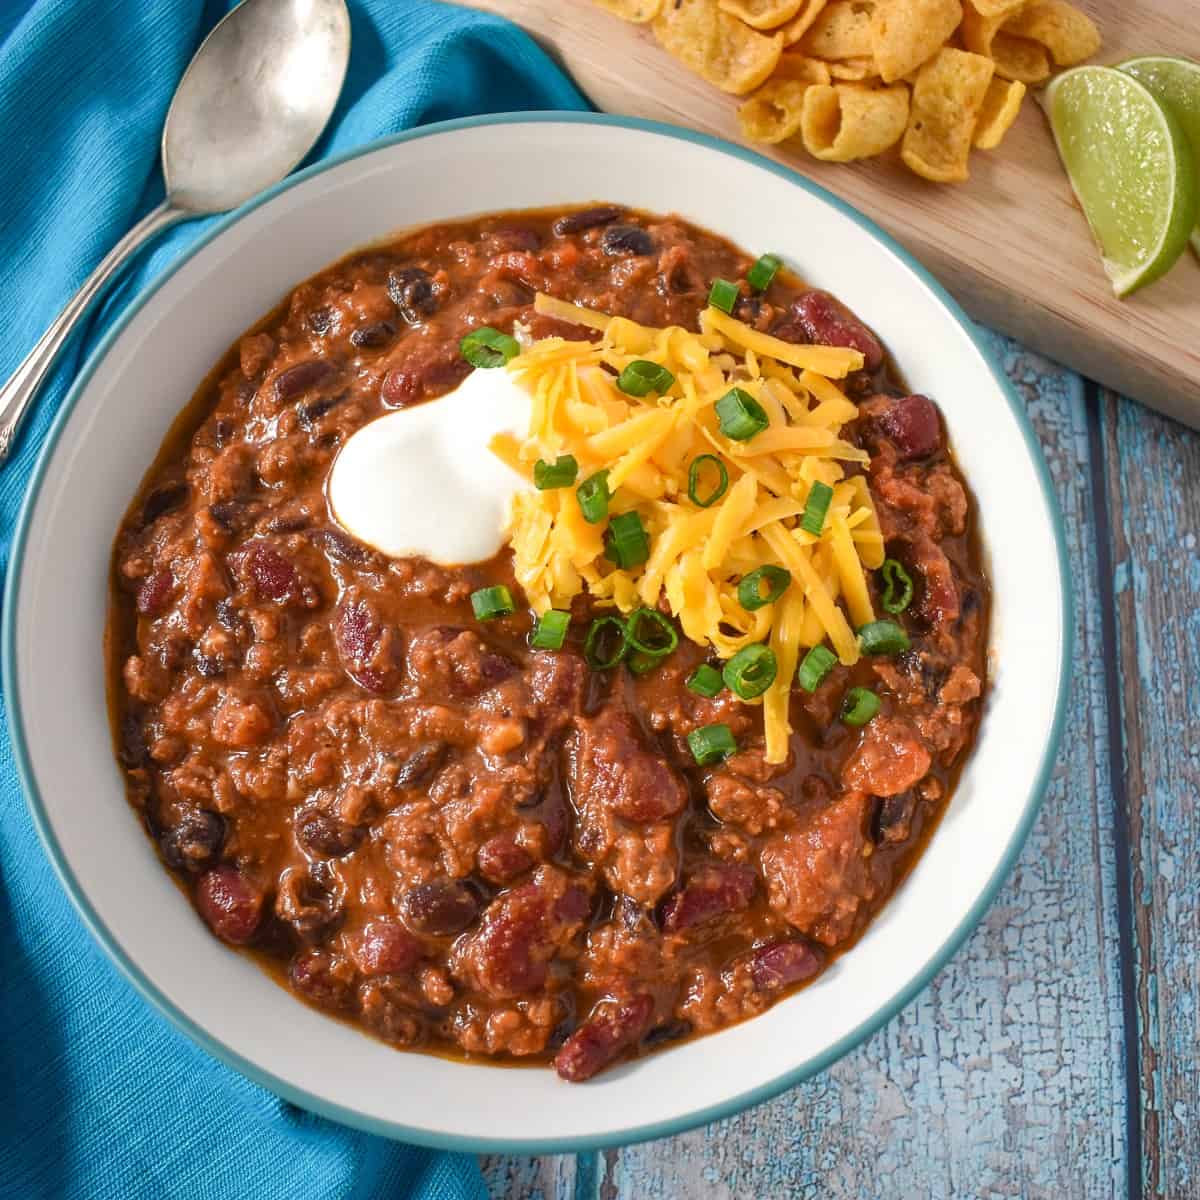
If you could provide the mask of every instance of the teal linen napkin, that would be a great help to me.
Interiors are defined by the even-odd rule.
[[[299,1110],[219,1064],[168,1025],[120,977],[85,931],[41,852],[20,792],[4,723],[0,722],[0,1028],[0,1197],[24,1200],[235,1198],[473,1200],[486,1194],[473,1159],[426,1151],[354,1132]],[[0,6],[0,378],[6,378],[97,261],[163,194],[157,153],[161,128],[174,88],[199,41],[232,4],[183,0],[11,0]],[[585,107],[579,93],[523,33],[497,18],[425,0],[350,0],[353,43],[348,79],[335,117],[310,161],[421,123],[494,111]],[[24,430],[15,458],[0,473],[0,567],[6,566],[16,514],[43,436],[82,360],[136,291],[164,269],[213,222],[202,219],[176,228],[149,252],[65,355]]]

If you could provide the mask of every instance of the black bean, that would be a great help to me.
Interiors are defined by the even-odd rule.
[[[145,500],[142,513],[142,524],[147,527],[164,514],[180,507],[188,498],[190,489],[186,483],[173,483],[155,490]]]
[[[237,607],[232,600],[226,598],[216,601],[215,610],[218,623],[228,632],[235,632],[240,629],[242,621],[241,615]]]
[[[307,528],[311,522],[311,516],[303,507],[285,507],[269,516],[264,524],[265,530],[272,533],[285,533],[294,532]]]
[[[342,531],[330,527],[310,530],[308,534],[309,540],[320,547],[332,558],[354,564],[362,564],[371,560],[373,556],[368,548]]]
[[[441,743],[432,743],[419,747],[395,768],[393,784],[398,787],[412,787],[426,779],[442,762],[447,752],[447,747]]]
[[[194,872],[206,869],[216,861],[226,838],[226,826],[223,816],[201,808],[188,813],[175,825],[162,833],[160,841],[163,856],[168,864],[178,870]]]
[[[281,401],[293,400],[306,392],[327,382],[336,372],[335,366],[326,359],[314,359],[298,363],[286,369],[277,376],[274,382],[275,397]]]
[[[413,933],[430,936],[447,936],[459,933],[474,921],[478,913],[479,903],[475,895],[464,884],[447,880],[437,880],[411,888],[403,897],[400,906],[402,919]]]
[[[411,325],[418,325],[438,309],[438,301],[430,274],[420,267],[406,267],[389,272],[387,287],[390,296],[404,320]]]
[[[893,796],[876,799],[871,822],[871,838],[877,844],[886,844],[903,842],[909,837],[916,804],[916,796],[910,791]]]
[[[224,675],[225,667],[223,662],[219,657],[205,655],[197,652],[194,657],[196,667],[200,674],[207,678],[216,678]]]
[[[554,222],[552,228],[555,235],[561,237],[611,223],[621,214],[622,209],[617,206],[605,205],[582,210],[563,215]]]
[[[305,322],[311,331],[319,335],[324,335],[332,328],[335,316],[334,310],[328,306],[322,306],[310,311]]]
[[[394,337],[396,333],[396,327],[389,321],[380,321],[355,329],[350,335],[350,341],[357,347],[372,349],[380,348],[387,345]]]
[[[637,226],[617,223],[606,228],[601,239],[601,245],[605,253],[611,255],[628,254],[638,256],[650,255],[654,250],[654,243],[647,231]]]
[[[302,428],[309,430],[325,415],[344,402],[349,396],[349,391],[344,391],[338,394],[319,398],[297,406],[297,419]]]
[[[214,423],[213,430],[213,439],[214,445],[218,448],[222,448],[233,434],[233,427],[230,422],[222,418],[218,418]]]
[[[693,1028],[691,1022],[681,1019],[659,1025],[649,1031],[642,1040],[643,1047],[650,1047],[677,1040],[690,1034]]]
[[[239,532],[247,528],[252,523],[253,515],[247,502],[239,498],[215,503],[209,507],[208,512],[211,518],[223,529],[228,532]]]
[[[142,722],[131,714],[127,714],[120,722],[121,744],[119,758],[127,768],[136,768],[145,765],[149,760],[145,740]]]
[[[340,819],[324,812],[315,810],[302,815],[296,826],[298,839],[307,850],[328,857],[341,857],[349,853],[362,842],[366,830],[348,824]]]

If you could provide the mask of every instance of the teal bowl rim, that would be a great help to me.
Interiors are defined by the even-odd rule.
[[[1073,591],[1063,520],[1046,463],[1027,413],[1007,378],[959,305],[914,257],[854,207],[790,169],[745,148],[700,133],[649,120],[590,113],[546,111],[496,114],[438,122],[374,141],[311,166],[287,178],[215,224],[129,304],[88,357],[49,429],[18,517],[4,593],[0,664],[14,758],[34,825],[54,869],[87,928],[135,989],[172,1023],[213,1056],[275,1094],[317,1114],[367,1132],[443,1150],[527,1154],[575,1152],[668,1137],[733,1115],[772,1098],[827,1068],[882,1027],[924,989],[975,929],[1015,864],[1047,789],[1065,722],[1074,644]],[[287,190],[341,164],[390,146],[480,125],[572,123],[621,127],[702,145],[716,154],[729,155],[781,176],[846,217],[903,262],[935,296],[968,336],[1010,405],[1040,479],[1043,498],[1052,519],[1061,583],[1063,636],[1054,716],[1033,789],[1001,862],[968,912],[913,980],[868,1019],[823,1052],[762,1085],[681,1117],[597,1136],[495,1140],[441,1134],[363,1115],[293,1086],[253,1064],[208,1033],[171,1003],[115,941],[89,902],[62,855],[34,779],[23,728],[15,658],[22,565],[31,518],[47,468],[59,438],[90,379],[116,339],[178,269],[247,214]]]

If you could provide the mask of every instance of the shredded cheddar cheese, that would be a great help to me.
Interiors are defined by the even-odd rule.
[[[610,493],[609,515],[636,510],[650,539],[649,559],[636,568],[622,570],[605,557],[604,525],[585,521],[573,487],[522,492],[514,499],[509,530],[516,576],[536,612],[566,607],[583,590],[625,613],[665,600],[687,637],[727,658],[754,642],[770,645],[778,664],[777,678],[761,699],[768,762],[785,761],[790,733],[789,697],[798,662],[807,648],[827,639],[844,665],[860,657],[855,629],[875,619],[865,572],[883,563],[883,539],[866,479],[846,467],[866,464],[869,455],[840,435],[858,411],[834,381],[863,366],[861,353],[839,347],[796,345],[764,334],[711,307],[702,312],[699,333],[679,328],[651,329],[539,294],[536,311],[602,331],[598,344],[552,337],[526,344],[507,367],[532,397],[530,429],[524,441],[501,435],[491,446],[506,463],[529,477],[534,463],[570,453],[579,463],[579,481],[606,469]],[[734,385],[753,397],[767,414],[769,426],[744,442],[723,435],[714,405]],[[778,600],[748,612],[738,601],[740,578],[768,564],[786,568],[792,581]],[[618,389],[616,375],[639,358],[661,365],[675,377],[667,394],[636,398]],[[709,508],[689,498],[688,468],[700,455],[715,455],[728,473],[728,487]],[[810,492],[817,481],[833,490],[819,536],[799,527]]]

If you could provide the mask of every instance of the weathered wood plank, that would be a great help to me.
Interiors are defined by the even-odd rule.
[[[1107,721],[1086,417],[1082,386],[1076,377],[997,338],[996,346],[1038,426],[1066,515],[1073,575],[1078,589],[1077,674],[1065,746],[1040,818],[1016,871],[978,932],[917,1002],[865,1045],[816,1079],[747,1114],[693,1133],[599,1155],[595,1195],[625,1200],[688,1197],[812,1197],[866,1200],[884,1196],[1101,1198],[1126,1195],[1125,1079]]]
[[[509,1156],[486,1156],[481,1159],[481,1166],[490,1197],[518,1200],[574,1200],[576,1184],[576,1155],[557,1155],[537,1158]]]
[[[1119,624],[1119,666],[1125,737],[1124,776],[1130,826],[1136,983],[1142,1094],[1143,1183],[1146,1196],[1188,1197],[1200,1194],[1200,1073],[1196,1048],[1200,1035],[1200,909],[1195,902],[1200,863],[1200,437],[1108,393],[1104,397],[1109,513],[1113,530],[1114,586]]]

